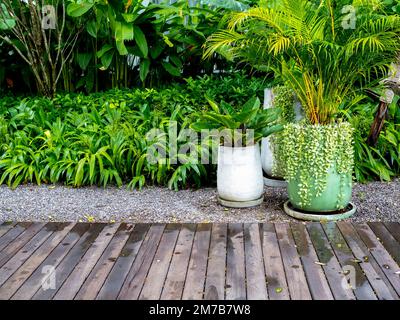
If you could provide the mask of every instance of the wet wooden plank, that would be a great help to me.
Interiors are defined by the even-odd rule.
[[[45,224],[46,223],[34,223],[31,225],[23,232],[16,238],[7,245],[4,249],[0,251],[0,267],[1,267],[7,263],[11,258],[43,228]]]
[[[244,224],[244,236],[245,248],[246,272],[247,300],[268,300],[268,295],[266,283],[267,283],[265,276],[264,265],[262,250],[260,230],[260,226],[257,224]]]
[[[211,232],[211,224],[199,224],[197,227],[192,249],[191,255],[182,297],[185,300],[202,299],[203,297],[206,273]]]
[[[377,238],[376,236],[367,224],[353,224],[354,227],[362,240],[379,265],[381,269],[384,273],[390,282],[397,294],[400,295],[400,276],[396,273],[400,268]]]
[[[49,223],[36,234],[17,252],[0,268],[0,286],[32,255],[51,235],[56,229],[58,224],[56,223]]]
[[[137,256],[139,250],[144,240],[151,225],[149,224],[136,224],[132,231],[130,236],[122,250],[119,255],[116,261],[106,279],[96,299],[101,300],[110,300],[117,299],[125,280],[128,275],[129,271]]]
[[[391,234],[384,224],[379,222],[370,222],[368,224],[377,237],[378,237],[385,248],[396,262],[399,266],[400,264],[400,244]]]
[[[15,227],[16,223],[14,222],[5,222],[0,225],[0,238],[10,230]]]
[[[291,298],[295,300],[311,300],[311,294],[308,287],[306,278],[304,272],[295,244],[291,231],[290,227],[288,223],[277,223],[275,226],[278,241],[282,257]]]
[[[138,299],[148,272],[154,257],[157,249],[164,230],[166,226],[163,224],[153,224],[150,229],[137,254],[137,256],[122,287],[121,291],[118,296],[118,299],[125,300],[134,300]]]
[[[156,253],[149,271],[139,298],[141,300],[159,300],[161,296],[162,291],[169,267],[175,247],[179,233],[181,225],[179,224],[168,224],[165,229],[163,235],[161,239]]]
[[[225,275],[226,265],[227,243],[227,236],[228,224],[213,224],[212,229],[209,255],[209,259],[207,269],[206,281],[205,288],[205,294],[204,296],[205,300],[225,300]]]
[[[71,231],[56,247],[38,267],[16,292],[11,298],[13,300],[27,300],[31,299],[41,286],[43,279],[47,275],[43,273],[45,266],[52,266],[56,268],[64,258],[81,238],[89,228],[89,224],[76,224]]]
[[[184,224],[181,229],[173,255],[164,286],[161,296],[161,300],[177,300],[181,299],[188,268],[194,238],[196,229],[196,224]]]
[[[291,223],[291,227],[293,235],[306,277],[311,294],[314,300],[333,300],[334,298],[330,288],[323,269],[322,266],[315,263],[318,259],[317,254],[313,246],[309,235],[304,224],[302,223]]]
[[[355,296],[352,290],[347,284],[347,281],[343,271],[335,255],[323,230],[321,224],[317,223],[311,223],[306,225],[312,242],[317,254],[318,258],[318,263],[322,264],[326,276],[335,299],[338,300],[354,300]]]
[[[237,223],[233,223],[228,225],[227,254],[226,286],[226,300],[241,300],[246,299],[246,279],[245,264],[244,243],[244,239],[243,224]]]
[[[99,234],[105,226],[104,224],[96,223],[90,225],[89,229],[85,233],[79,240],[71,250],[64,258],[62,262],[55,268],[56,281],[54,290],[45,290],[41,286],[32,299],[35,300],[48,300],[53,298],[61,287],[65,281],[85,254],[95,241]]]
[[[361,261],[360,265],[379,299],[384,300],[388,300],[397,299],[398,297],[390,283],[377,263],[375,259],[370,253],[365,245],[358,235],[356,231],[351,224],[352,223],[342,221],[337,223],[337,225],[345,239],[350,248],[356,257]]]
[[[3,248],[0,252],[0,257],[4,263],[0,270],[0,299],[117,299],[225,299],[333,299],[374,299],[391,300],[400,298],[400,277],[396,272],[400,271],[395,255],[399,253],[397,237],[399,224],[391,223],[352,224],[348,222],[317,224],[233,224],[169,225],[157,224],[119,225],[51,223],[45,225],[17,223],[2,234]],[[42,287],[46,265],[56,269],[56,288],[46,290]],[[345,265],[354,268],[356,276],[354,291],[346,286]]]
[[[118,224],[109,224],[104,226],[104,227],[90,246],[84,255],[79,262],[73,269],[62,285],[53,299],[56,300],[71,300],[73,299],[101,256],[113,237],[120,225]]]
[[[385,222],[384,224],[391,234],[396,240],[399,244],[400,242],[400,223],[396,222]]]
[[[57,223],[55,229],[53,233],[35,252],[6,282],[0,287],[0,299],[10,299],[12,296],[33,273],[44,260],[53,250],[65,237],[71,230],[75,225],[72,223]]]
[[[324,230],[332,247],[335,254],[339,261],[343,270],[347,269],[349,273],[347,276],[350,281],[350,277],[354,277],[355,281],[355,286],[356,287],[352,288],[357,299],[364,300],[377,300],[377,296],[375,295],[374,291],[359,264],[359,259],[355,256],[353,254],[351,250],[348,246],[336,224],[336,223],[331,222],[322,224]],[[349,284],[351,286],[351,280]]]
[[[268,296],[270,300],[289,300],[290,298],[289,291],[286,279],[285,271],[277,238],[274,224],[270,223],[262,225],[263,234],[262,235],[262,240],[264,261],[264,265],[268,288]]]
[[[122,223],[113,238],[89,275],[78,292],[74,299],[79,300],[91,300],[95,299],[104,283],[114,264],[117,259],[130,236],[133,229],[134,225],[130,224]]]
[[[16,224],[13,228],[9,229],[0,239],[0,252],[11,242],[14,240],[28,228],[33,224],[31,222],[27,222],[25,223],[20,223]]]

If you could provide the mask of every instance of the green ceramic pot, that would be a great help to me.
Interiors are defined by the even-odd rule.
[[[336,172],[335,168],[331,168],[326,177],[327,184],[325,190],[321,195],[317,196],[312,184],[310,185],[311,201],[310,205],[304,206],[300,205],[299,188],[299,183],[298,179],[291,180],[288,184],[288,192],[290,201],[293,206],[294,207],[301,210],[311,212],[328,213],[343,209],[347,207],[351,200],[352,190],[352,178],[351,174],[347,175],[342,181],[340,175]]]

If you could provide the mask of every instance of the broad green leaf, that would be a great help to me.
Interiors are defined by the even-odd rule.
[[[159,56],[163,51],[165,47],[165,46],[162,42],[158,41],[155,45],[155,46],[151,48],[150,53],[151,57],[154,59],[158,58]]]
[[[181,60],[180,60],[178,56],[172,55],[169,57],[172,63],[178,68],[182,68],[183,65]]]
[[[118,41],[129,41],[134,39],[134,32],[133,25],[125,22],[116,21],[115,24],[115,40]]]
[[[275,125],[273,126],[267,127],[263,129],[262,129],[260,133],[261,133],[262,137],[267,137],[272,134],[276,132],[283,130],[283,126],[281,125]]]
[[[113,49],[113,46],[109,45],[110,44],[105,44],[97,53],[97,57],[100,58],[107,52],[112,49]]]
[[[95,170],[96,156],[92,154],[90,158],[89,165],[89,179],[91,183],[93,183],[95,174]]]
[[[162,65],[167,72],[174,76],[178,76],[177,77],[181,75],[180,70],[168,62],[162,62]]]
[[[150,60],[148,59],[143,59],[140,64],[140,78],[142,82],[144,82],[148,74],[150,65]]]
[[[252,109],[250,110],[243,110],[243,111],[232,116],[233,119],[238,122],[248,125],[256,116],[258,112],[258,110],[256,109]]]
[[[224,101],[221,101],[220,106],[220,107],[226,115],[227,114],[231,114],[235,112],[234,108],[230,105]]]
[[[136,26],[133,26],[134,33],[134,37],[137,44],[139,48],[145,57],[147,57],[148,53],[148,46],[146,38],[140,27]]]
[[[8,30],[14,28],[16,24],[16,21],[12,17],[7,10],[6,6],[3,4],[1,4],[0,9],[0,30]]]
[[[120,55],[127,55],[128,53],[127,49],[124,43],[124,41],[126,41],[133,40],[134,36],[134,32],[132,24],[129,24],[124,22],[116,21],[115,24],[115,36],[116,46],[118,51]]]
[[[70,3],[67,7],[67,14],[72,17],[79,17],[83,15],[87,12],[92,8],[94,4],[92,3],[84,2],[82,3]]]
[[[122,55],[127,55],[128,53],[128,51],[124,43],[124,41],[120,40],[118,41],[116,41],[116,46],[119,54]]]
[[[76,58],[79,65],[82,70],[86,70],[89,64],[92,57],[92,54],[90,53],[78,53]]]
[[[114,51],[107,51],[101,58],[101,62],[104,68],[107,69],[110,65],[114,56]]]
[[[220,112],[220,110],[218,106],[214,101],[209,98],[210,97],[205,96],[205,98],[210,105],[213,110],[218,113]]]
[[[218,129],[219,127],[220,126],[216,124],[211,122],[205,121],[198,121],[196,122],[191,124],[190,127],[191,128],[196,131],[199,132],[202,130],[207,130]]]
[[[123,13],[122,16],[127,23],[131,23],[135,21],[138,16],[137,14],[129,13]]]
[[[242,109],[245,111],[250,111],[248,110],[256,109],[260,108],[260,101],[258,97],[254,96],[244,104]]]
[[[97,38],[97,28],[96,21],[94,20],[90,20],[86,25],[86,30],[90,36],[94,37],[92,38]]]
[[[220,128],[221,127],[229,129],[235,129],[239,128],[240,124],[240,123],[234,121],[230,116],[218,114],[219,113],[210,112],[208,113],[203,115],[204,120],[212,121],[212,122],[220,124]]]

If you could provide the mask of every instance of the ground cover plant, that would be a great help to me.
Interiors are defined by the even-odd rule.
[[[61,94],[52,99],[32,97],[18,98],[7,96],[0,99],[0,129],[1,133],[0,182],[14,187],[21,183],[31,182],[38,183],[63,183],[76,187],[95,184],[104,186],[111,184],[120,186],[125,183],[132,187],[141,187],[148,183],[154,183],[176,189],[189,186],[199,186],[213,179],[214,169],[193,161],[176,161],[169,159],[165,162],[151,163],[148,159],[148,154],[155,144],[163,142],[172,124],[176,123],[178,139],[178,147],[186,142],[182,131],[197,119],[194,116],[197,111],[209,108],[205,95],[219,102],[224,101],[240,107],[244,100],[257,95],[261,98],[265,83],[264,79],[248,79],[242,75],[235,75],[222,80],[206,76],[198,79],[187,79],[185,86],[178,84],[162,89],[111,90],[107,92],[88,95],[80,94]],[[157,135],[149,138],[148,133],[155,128],[160,129]],[[166,153],[170,152],[166,144]]]
[[[375,146],[368,144],[368,135],[377,109],[378,99],[367,98],[363,89],[375,86],[386,70],[387,57],[392,57],[399,45],[393,42],[393,31],[398,25],[399,1],[369,1],[358,14],[359,33],[349,30],[340,31],[341,19],[332,23],[336,33],[320,26],[331,16],[323,7],[313,11],[320,1],[311,1],[303,7],[299,1],[284,0],[268,1],[211,1],[191,2],[179,0],[172,4],[167,1],[143,1],[65,0],[66,15],[61,44],[68,44],[68,34],[79,34],[73,51],[62,66],[58,64],[56,69],[62,71],[55,89],[53,80],[49,95],[52,99],[41,98],[44,90],[39,90],[32,70],[16,50],[27,56],[30,49],[22,46],[17,37],[29,37],[39,30],[11,30],[15,25],[6,7],[21,5],[25,17],[34,4],[5,0],[0,17],[0,182],[14,186],[25,182],[45,183],[60,182],[71,186],[121,184],[137,187],[154,183],[175,188],[213,184],[215,169],[212,165],[197,165],[190,161],[180,165],[172,163],[147,163],[149,143],[145,142],[146,133],[152,129],[169,130],[170,121],[176,121],[178,134],[184,139],[184,130],[194,122],[196,113],[208,112],[210,106],[207,99],[241,108],[250,97],[256,96],[262,101],[264,88],[300,81],[299,92],[313,92],[299,95],[314,122],[327,123],[339,117],[351,123],[354,130],[355,180],[363,182],[374,179],[388,181],[400,174],[400,118],[397,97],[390,106],[383,129]],[[274,36],[257,22],[257,12],[270,22],[279,21],[280,25],[291,27]],[[44,56],[39,54],[37,66],[56,53],[56,42],[52,41],[48,49],[41,33]],[[223,42],[216,50],[219,54],[204,51],[209,59],[202,59],[206,39],[211,36],[211,43]],[[299,25],[295,17],[303,14],[314,27],[308,35]],[[292,9],[287,14],[271,16],[269,12],[286,1]],[[335,16],[341,17],[341,8],[352,1],[331,1]],[[226,26],[224,17],[236,12],[237,19],[222,33],[215,32]],[[353,84],[350,89],[339,85],[349,74]],[[318,108],[328,111],[317,120],[312,114]],[[329,63],[325,73],[315,72],[315,67]],[[155,136],[152,142],[164,142],[165,135]],[[369,61],[379,62],[378,68],[368,68]],[[352,59],[352,53],[363,52],[361,59]],[[255,6],[267,4],[268,11],[258,10]],[[57,30],[46,30],[45,35],[53,37]],[[247,48],[236,45],[229,49],[229,44],[235,41]],[[308,59],[309,52],[315,53],[315,59]],[[328,85],[320,87],[319,77]],[[298,61],[304,61],[303,72],[299,66]],[[373,46],[372,54],[363,49]],[[246,27],[251,31],[241,38]],[[49,0],[53,4],[64,3],[56,0]],[[218,76],[196,76],[214,73]],[[350,92],[348,100],[341,97]],[[289,61],[278,65],[277,60]],[[356,6],[364,1],[353,1]],[[57,12],[64,12],[61,5]],[[328,96],[336,97],[329,102]]]

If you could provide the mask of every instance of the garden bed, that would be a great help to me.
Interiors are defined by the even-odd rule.
[[[76,221],[103,222],[122,221],[142,223],[149,222],[196,222],[278,222],[291,220],[282,210],[283,204],[287,199],[287,193],[285,189],[273,188],[266,188],[264,203],[260,207],[245,209],[228,209],[217,204],[217,193],[215,189],[209,188],[194,190],[184,190],[176,192],[165,188],[155,187],[148,187],[140,191],[130,191],[125,188],[108,187],[104,189],[96,187],[73,188],[56,185],[22,185],[13,190],[5,186],[0,186],[0,221]],[[400,179],[388,183],[376,182],[365,184],[356,184],[353,191],[353,201],[359,208],[352,221],[356,222],[377,221],[400,221]]]

